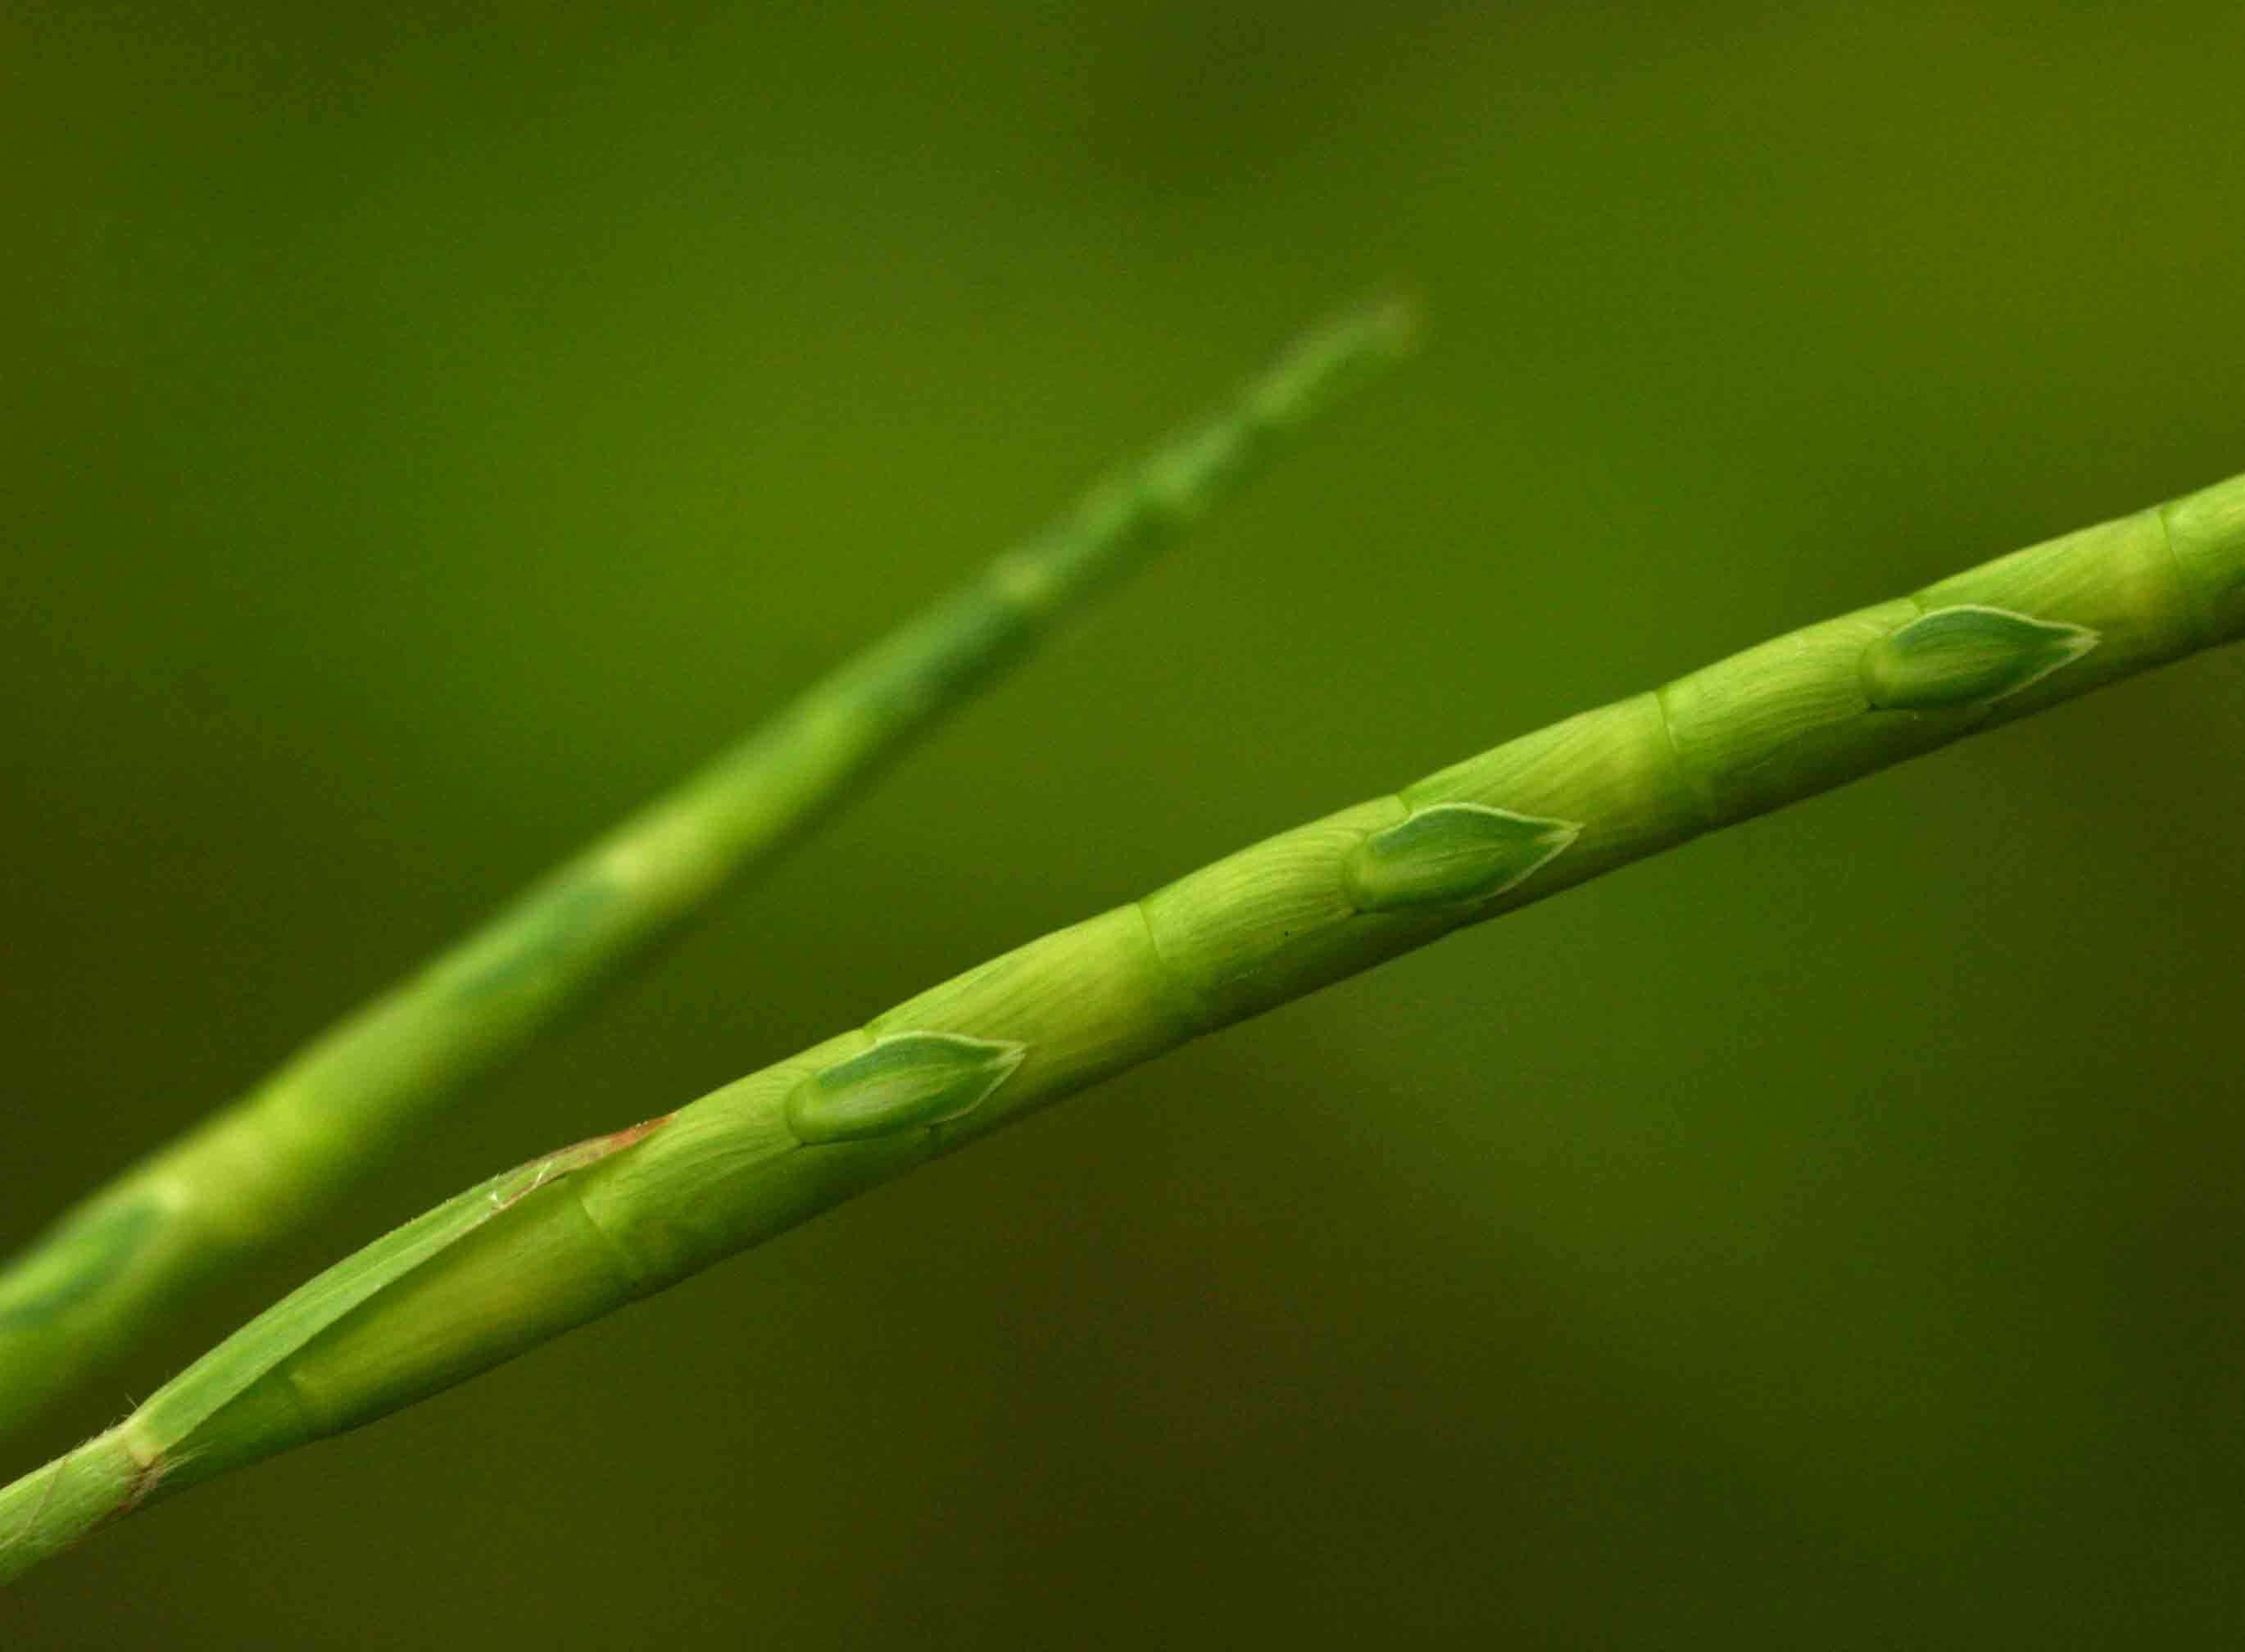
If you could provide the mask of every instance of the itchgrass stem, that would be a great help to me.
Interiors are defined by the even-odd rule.
[[[106,1434],[0,1492],[0,1580],[18,1573],[96,1525],[243,1464],[382,1417],[716,1261],[867,1187],[1176,1045],[1431,941],[1669,847],[2202,649],[2245,637],[2245,476],[2174,502],[2025,549],[1906,596],[1804,629],[1635,697],[1583,714],[1220,860],[1136,902],[1037,940],[669,1115],[542,1159],[462,1195],[329,1270],[209,1353]]]
[[[1348,314],[1306,337],[1208,418],[1091,492],[1073,513],[812,688],[702,772],[631,817],[434,961],[313,1040],[256,1088],[69,1210],[0,1274],[0,1438],[92,1367],[121,1355],[229,1268],[304,1227],[461,1092],[465,1084],[553,1023],[615,967],[705,907],[729,879],[776,851],[878,764],[1021,656],[1063,615],[1171,540],[1338,391],[1409,347],[1414,323],[1407,307],[1389,303]]]

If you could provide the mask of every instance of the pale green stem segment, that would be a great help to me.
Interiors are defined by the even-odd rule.
[[[1523,737],[1407,787],[1265,841],[1127,906],[1034,942],[667,1118],[526,1167],[451,1203],[331,1269],[196,1363],[108,1434],[0,1492],[0,1578],[14,1574],[96,1524],[233,1467],[380,1417],[698,1269],[1030,1111],[1185,1042],[1417,946],[1684,841],[2206,647],[2245,637],[2245,476],[2177,502],[2019,552],[1909,596],[1810,627],[1646,693]],[[1882,708],[1868,685],[1899,685],[1916,709]]]
[[[1072,513],[810,690],[729,752],[550,874],[474,935],[310,1044],[252,1092],[79,1204],[0,1273],[0,1437],[96,1362],[121,1353],[209,1279],[305,1225],[484,1071],[554,1020],[610,970],[706,905],[730,877],[773,853],[880,761],[1021,655],[1065,613],[1172,540],[1338,392],[1408,350],[1414,329],[1408,308],[1394,303],[1350,313],[1308,336],[1212,416],[1092,491]]]

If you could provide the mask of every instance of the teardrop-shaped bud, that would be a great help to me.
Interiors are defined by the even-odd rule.
[[[2038,620],[2010,610],[1978,605],[1961,605],[1934,609],[1866,649],[1861,668],[1862,686],[1873,707],[1893,710],[1938,709],[1990,703],[2016,693],[2088,652],[2100,641],[2098,632],[2078,625]]]
[[[962,1116],[982,1104],[1019,1066],[1028,1052],[1023,1044],[936,1032],[908,1032],[881,1037],[869,1050],[802,1079],[789,1094],[784,1111],[790,1131],[804,1144],[818,1144],[857,1139],[932,1125]]]
[[[1454,802],[1425,806],[1394,826],[1371,834],[1352,852],[1343,872],[1350,901],[1360,911],[1377,911],[1425,905],[1456,903],[1490,898],[1519,884],[1572,843],[1581,829],[1578,824],[1468,803]]]

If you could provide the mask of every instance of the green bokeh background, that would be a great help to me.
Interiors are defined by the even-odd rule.
[[[1,1247],[227,1094],[849,649],[912,609],[1341,299],[1401,284],[1432,312],[1430,351],[1056,649],[1006,683],[354,1199],[343,1221],[209,1305],[8,1461],[67,1445],[309,1270],[461,1185],[539,1150],[667,1108],[1035,934],[1132,896],[1246,840],[1792,627],[2245,468],[2245,13],[2237,7],[1260,4],[327,8],[19,1],[0,11],[0,707]],[[0,1601],[6,1646],[1496,1645],[2223,1645],[2245,1624],[2238,989],[2245,962],[2245,660],[2205,657],[1604,880],[1172,1057],[411,1413],[204,1489],[105,1533]]]

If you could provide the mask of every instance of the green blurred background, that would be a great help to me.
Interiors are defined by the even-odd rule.
[[[1034,935],[1136,894],[1249,840],[1777,632],[2245,468],[2245,10],[2198,7],[1333,4],[311,7],[17,1],[0,12],[0,1049],[6,1050],[0,1247],[261,1072],[312,1030],[1224,388],[1335,302],[1401,284],[1432,312],[1430,350],[1053,653],[1010,681],[354,1200],[343,1222],[232,1289],[7,1462],[69,1445],[308,1271],[456,1187],[539,1150],[668,1107]],[[2245,962],[2245,660],[2202,658],[1627,872],[1186,1050],[411,1413],[215,1485],[104,1534],[0,1603],[10,1646],[1341,1645],[2233,1645],[2245,1620],[2236,986]]]

